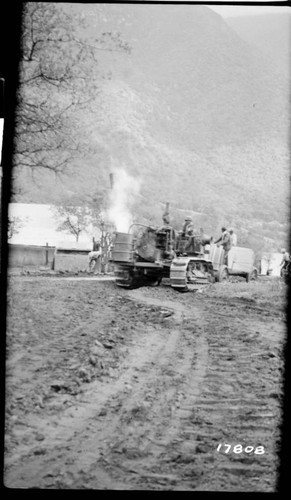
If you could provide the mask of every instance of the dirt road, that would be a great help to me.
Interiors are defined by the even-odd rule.
[[[5,483],[7,487],[34,488],[57,488],[134,490],[251,491],[275,492],[278,461],[278,449],[283,362],[282,353],[285,335],[285,287],[278,279],[247,284],[243,283],[214,284],[200,293],[178,294],[165,283],[156,288],[146,287],[129,291],[120,289],[111,281],[70,281],[65,279],[14,277],[10,279],[8,298],[5,459]]]

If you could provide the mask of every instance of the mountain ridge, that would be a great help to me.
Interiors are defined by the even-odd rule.
[[[78,115],[79,126],[90,147],[84,153],[82,162],[76,158],[67,176],[63,177],[63,184],[53,183],[54,198],[59,201],[66,193],[81,195],[86,199],[93,198],[96,192],[108,193],[110,170],[123,167],[134,177],[141,179],[143,202],[137,201],[135,212],[141,218],[151,218],[151,209],[156,221],[160,216],[159,203],[169,201],[173,207],[186,209],[208,214],[207,221],[211,226],[218,227],[222,219],[239,224],[247,222],[251,228],[256,219],[262,223],[270,223],[275,220],[282,224],[288,221],[288,185],[289,151],[288,146],[290,122],[289,113],[289,91],[286,77],[273,72],[269,61],[261,57],[256,47],[244,42],[218,14],[203,6],[187,6],[187,10],[177,6],[160,6],[156,9],[143,5],[129,6],[110,4],[97,9],[91,5],[78,5],[78,9],[91,24],[92,31],[81,34],[88,38],[97,31],[117,29],[133,48],[130,55],[103,52],[100,56],[99,69],[112,72],[112,78],[100,83],[99,95],[89,110]],[[34,193],[24,171],[17,178],[27,191],[24,200],[51,202],[52,198],[47,189],[49,176],[39,176],[40,190]]]

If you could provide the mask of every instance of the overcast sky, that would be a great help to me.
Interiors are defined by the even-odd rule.
[[[221,6],[217,5],[211,5],[211,0],[207,6],[211,8],[223,17],[229,17],[251,15],[255,15],[269,13],[278,13],[291,14],[291,7],[272,6],[268,6],[268,4],[275,4],[277,0],[270,0],[269,2],[265,0],[255,0],[258,4],[258,2],[262,2],[262,6],[240,5],[232,5],[238,2],[242,2],[242,0],[227,0],[223,2],[226,4]],[[147,3],[147,0],[142,0],[146,3]],[[248,0],[243,3],[247,4]],[[195,3],[199,4],[199,0]],[[159,0],[162,1],[168,1],[166,0]],[[191,0],[188,1],[191,2]]]
[[[259,6],[255,6],[227,5],[228,2],[225,2],[226,5],[221,6],[208,4],[208,6],[216,12],[223,17],[229,17],[245,15],[255,15],[269,13],[280,13],[291,14],[291,7],[285,7],[277,6],[279,7],[265,5]],[[265,0],[255,0],[258,1],[262,1],[262,4],[266,4]],[[235,0],[232,0],[231,3],[235,3]]]

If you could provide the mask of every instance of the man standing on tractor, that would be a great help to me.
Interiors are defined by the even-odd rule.
[[[185,221],[182,230],[182,237],[185,238],[186,236],[187,241],[184,247],[183,253],[184,251],[185,253],[191,248],[193,244],[194,234],[194,226],[191,215],[185,218]]]
[[[217,244],[217,243],[223,247],[225,253],[224,262],[226,266],[228,262],[228,255],[229,251],[231,248],[231,239],[229,231],[224,227],[222,227],[221,230],[222,234],[221,235],[214,243]]]

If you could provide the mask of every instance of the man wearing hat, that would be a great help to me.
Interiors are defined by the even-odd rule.
[[[234,228],[230,228],[229,231],[231,243],[231,246],[237,246],[237,236],[233,229]]]
[[[229,231],[223,226],[221,229],[222,234],[221,235],[214,243],[216,244],[219,243],[223,247],[225,254],[225,263],[227,266],[227,259],[229,251],[231,248],[231,240]]]

